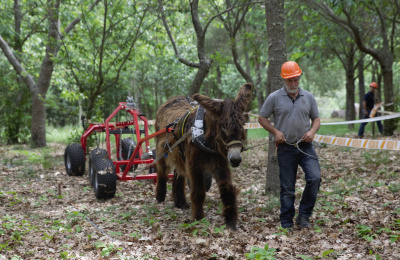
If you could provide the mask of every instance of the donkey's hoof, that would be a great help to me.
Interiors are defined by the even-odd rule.
[[[235,231],[237,230],[236,225],[236,221],[228,221],[230,222],[226,222],[226,226],[227,228],[232,230]]]
[[[156,196],[157,203],[158,201],[160,203],[165,201],[165,197],[167,196],[158,194]]]
[[[190,207],[189,204],[188,204],[185,202],[178,202],[180,203],[175,203],[175,207],[181,209],[188,209]]]

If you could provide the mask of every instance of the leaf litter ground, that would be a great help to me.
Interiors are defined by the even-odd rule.
[[[340,259],[400,259],[400,178],[399,151],[384,151],[325,146],[320,151],[321,158],[322,184],[314,214],[311,219],[314,228],[303,231],[295,227],[294,232],[289,234],[279,228],[279,200],[264,194],[267,166],[267,146],[260,146],[243,153],[244,159],[240,167],[234,169],[234,181],[239,189],[238,200],[239,215],[238,230],[234,232],[224,228],[224,222],[221,216],[221,205],[217,188],[214,182],[207,195],[204,208],[206,219],[194,223],[189,210],[175,209],[169,196],[165,203],[158,204],[155,199],[155,185],[151,180],[118,182],[116,197],[106,201],[97,200],[89,183],[87,173],[82,177],[67,177],[63,164],[64,145],[52,144],[52,152],[46,155],[52,166],[48,168],[43,160],[36,163],[26,159],[26,155],[16,153],[8,146],[0,147],[0,154],[3,159],[0,171],[0,259],[119,259],[246,259],[246,254],[256,247],[263,256],[272,256],[278,259],[313,259],[317,258]],[[304,187],[304,174],[300,168],[296,188],[296,210]],[[266,140],[252,140],[248,146],[258,145]],[[44,155],[35,150],[31,150],[39,158]]]

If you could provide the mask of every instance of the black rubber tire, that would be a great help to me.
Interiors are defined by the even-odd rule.
[[[114,197],[116,192],[116,186],[117,178],[115,165],[113,163],[109,158],[98,158],[94,160],[94,174],[93,187],[95,194],[96,198],[101,199],[109,199]]]
[[[81,145],[77,143],[72,143],[67,146],[65,150],[64,156],[64,160],[66,171],[69,176],[82,176],[85,172],[85,153]]]
[[[105,159],[103,158],[108,158],[108,153],[106,149],[98,148],[96,148],[91,151],[89,159],[89,170],[88,168],[89,182],[90,184],[93,188],[94,183],[95,167],[94,168],[95,162],[96,160]]]
[[[131,157],[136,147],[136,142],[130,138],[123,138],[121,141],[121,155],[122,157],[118,159],[121,160],[129,160]],[[130,171],[133,167],[133,170],[136,170],[138,166],[139,165],[135,164],[129,169]],[[124,171],[126,167],[126,165],[120,165],[121,172],[122,171]],[[135,158],[139,158],[139,154],[137,154]]]
[[[206,173],[204,173],[203,178],[205,182],[206,186],[206,191],[208,192],[210,190],[212,183],[212,176],[210,174]],[[190,189],[190,181],[188,177],[187,179],[187,184]]]

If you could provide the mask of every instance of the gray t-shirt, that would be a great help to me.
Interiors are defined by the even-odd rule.
[[[260,117],[269,118],[272,114],[274,117],[274,127],[283,133],[288,143],[294,143],[300,140],[306,132],[310,130],[311,124],[310,119],[312,120],[319,117],[319,113],[316,101],[313,95],[309,92],[303,89],[299,88],[299,93],[294,102],[292,99],[287,93],[284,88],[282,88],[270,94],[265,101],[260,111]]]

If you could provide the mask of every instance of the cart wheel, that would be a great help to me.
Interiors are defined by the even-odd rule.
[[[121,160],[129,160],[131,157],[136,147],[136,142],[130,138],[123,138],[121,141],[121,152],[122,158],[119,159]],[[126,165],[120,165],[121,172],[122,171],[124,171],[126,167]],[[133,168],[133,170],[136,170],[138,166],[137,164],[134,164],[130,170]],[[135,158],[139,158],[139,154],[137,154]]]
[[[204,173],[203,178],[206,185],[206,191],[208,192],[210,190],[212,183],[212,176],[210,174],[206,173]],[[190,181],[188,177],[187,179],[187,184],[190,189]]]
[[[150,174],[155,173],[156,173],[156,164],[153,164],[155,165],[151,165],[153,166],[149,168],[149,172]],[[156,157],[156,151],[154,148],[152,151],[153,157],[151,158],[156,159],[157,155]]]
[[[117,177],[115,166],[109,158],[105,158],[101,159],[98,158],[93,161],[94,165],[93,171],[94,175],[93,186],[96,198],[101,199],[107,199],[115,197]]]
[[[107,150],[99,148],[96,148],[91,151],[89,159],[89,181],[91,186],[95,185],[94,184],[94,179],[95,171],[94,167],[95,163],[96,160],[100,160],[108,157],[108,155]]]
[[[71,143],[73,144],[70,144],[66,147],[64,155],[64,159],[66,171],[69,176],[81,176],[84,174],[85,170],[85,154],[83,149],[80,144],[76,143]]]

